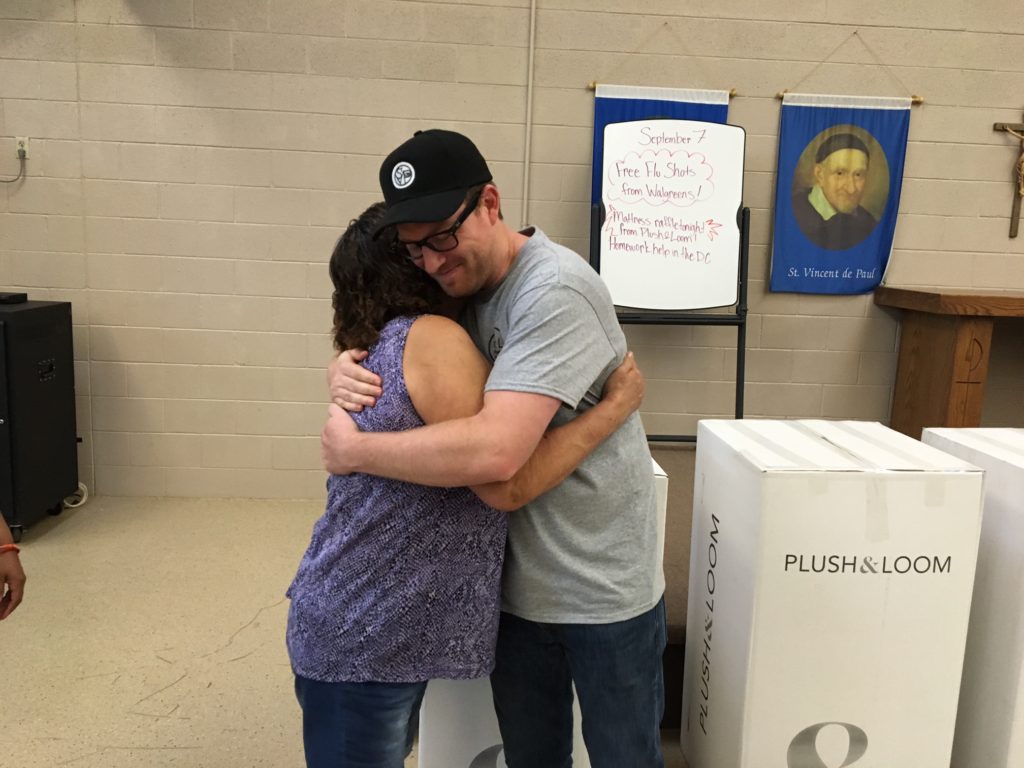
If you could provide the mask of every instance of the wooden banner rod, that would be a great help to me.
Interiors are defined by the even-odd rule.
[[[598,85],[598,81],[592,81],[587,85],[587,89],[591,91],[595,91]],[[732,98],[738,95],[737,89],[734,88],[729,90],[729,97]],[[715,89],[694,89],[697,90],[717,90]]]
[[[911,96],[912,105],[919,105],[924,103],[924,98],[920,96],[916,95]],[[775,97],[780,100],[783,99],[786,94],[789,93],[788,89],[778,92]]]

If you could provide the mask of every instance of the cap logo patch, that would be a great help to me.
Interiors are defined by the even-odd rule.
[[[399,163],[393,168],[391,176],[393,185],[397,189],[405,189],[413,183],[415,176],[415,172],[413,166],[409,163],[404,161]]]

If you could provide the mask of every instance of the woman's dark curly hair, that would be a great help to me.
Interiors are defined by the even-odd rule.
[[[334,288],[332,303],[334,312],[333,333],[335,346],[339,351],[352,348],[366,349],[378,339],[380,331],[389,320],[402,315],[437,312],[445,296],[434,281],[406,258],[401,248],[387,230],[374,241],[373,233],[385,210],[384,203],[376,203],[351,222],[337,243],[330,259],[329,272]]]

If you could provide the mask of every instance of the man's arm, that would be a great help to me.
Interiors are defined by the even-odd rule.
[[[645,383],[631,352],[627,354],[626,359],[607,379],[600,402],[565,425],[547,431],[526,464],[508,481],[471,487],[475,493],[492,507],[507,511],[515,510],[557,486],[571,474],[581,462],[618,429],[632,413],[640,407],[645,389]]]
[[[559,400],[542,395],[503,391],[486,393],[481,411],[474,415],[397,433],[361,433],[347,412],[332,403],[329,407],[329,417],[321,434],[321,457],[327,470],[335,474],[362,472],[425,485],[445,487],[476,485],[509,479],[521,468],[536,447],[559,405]]]
[[[607,382],[604,401],[564,426],[543,434],[560,401],[546,396],[514,392],[495,392],[481,395],[489,368],[460,326],[441,318],[425,317],[416,321],[409,332],[404,361],[406,384],[417,411],[431,427],[391,435],[358,433],[348,417],[335,407],[322,435],[324,464],[330,472],[363,471],[430,485],[473,485],[484,500],[501,509],[514,509],[555,486],[638,408],[643,396],[644,381],[630,356]]]
[[[642,402],[644,381],[631,355],[606,381],[603,401],[566,424],[547,431],[527,460],[509,480],[470,486],[488,505],[508,511],[515,510],[559,484],[605,439],[615,431]],[[424,317],[417,320],[409,331],[403,363],[406,385],[415,408],[428,425],[476,415],[484,403],[483,391],[490,368],[464,330],[453,322],[438,317]]]

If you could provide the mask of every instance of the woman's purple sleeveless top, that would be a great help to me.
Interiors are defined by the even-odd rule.
[[[433,488],[362,474],[329,477],[326,511],[314,526],[311,541],[288,593],[291,603],[287,631],[287,643],[293,669],[297,675],[324,682],[358,681],[407,682],[438,678],[464,679],[488,675],[492,668],[500,604],[500,578],[506,538],[506,515],[485,505],[466,488]],[[410,401],[403,374],[403,355],[408,332],[415,317],[401,317],[388,322],[364,364],[383,378],[384,391],[376,406],[352,415],[362,431],[401,431],[424,425]]]

